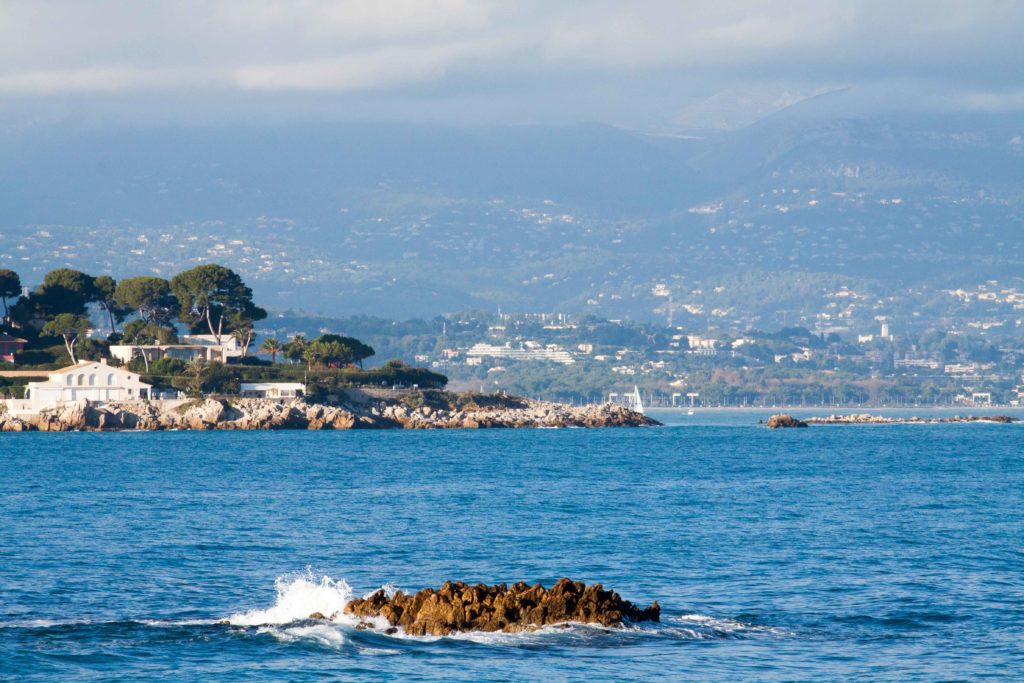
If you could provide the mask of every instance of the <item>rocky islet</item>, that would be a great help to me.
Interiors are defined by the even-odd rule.
[[[352,600],[344,607],[344,612],[359,619],[358,627],[366,628],[375,627],[374,620],[386,619],[388,632],[397,632],[400,628],[405,634],[441,636],[470,631],[515,633],[558,624],[579,623],[613,627],[634,622],[657,622],[660,618],[660,607],[656,601],[646,608],[638,606],[599,584],[589,585],[563,577],[550,588],[523,583],[490,585],[447,582],[438,589],[426,588],[414,594],[406,594],[399,591],[390,596],[382,589],[364,598]],[[311,619],[326,618],[320,612],[310,615]]]
[[[857,425],[880,424],[941,424],[964,423],[988,423],[1011,424],[1020,422],[1020,418],[1006,415],[978,415],[930,417],[891,417],[866,413],[858,414],[820,416],[801,419],[795,418],[788,414],[780,414],[772,415],[765,424],[770,429],[791,428],[803,428],[809,425]]]

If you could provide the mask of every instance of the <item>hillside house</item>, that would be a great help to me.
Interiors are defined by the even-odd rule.
[[[24,350],[27,340],[15,337],[4,333],[0,333],[0,361],[15,363],[15,354],[19,353]]]

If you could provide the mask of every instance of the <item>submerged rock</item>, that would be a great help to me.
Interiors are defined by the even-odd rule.
[[[809,425],[807,422],[797,419],[788,414],[778,414],[770,416],[765,426],[772,429],[787,428],[805,428]]]
[[[530,586],[525,583],[486,585],[447,582],[439,589],[426,588],[411,596],[398,591],[391,598],[382,590],[347,604],[344,611],[362,619],[385,618],[392,627],[400,627],[409,635],[446,635],[461,631],[515,632],[526,631],[548,625],[572,622],[617,626],[627,622],[660,621],[660,607],[657,602],[644,609],[597,584],[588,586],[564,577],[548,590],[539,584]]]

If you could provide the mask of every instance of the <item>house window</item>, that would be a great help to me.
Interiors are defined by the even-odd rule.
[[[88,382],[90,387],[91,386],[95,386],[96,382],[96,375],[94,374],[90,374]]]
[[[84,381],[85,377],[84,374],[80,374],[77,378],[77,385],[80,386],[84,386]]]
[[[113,386],[114,382],[114,374],[112,373],[108,374],[107,381],[107,385],[109,386]]]
[[[67,377],[66,382],[67,386],[73,386],[73,376],[69,374]]]

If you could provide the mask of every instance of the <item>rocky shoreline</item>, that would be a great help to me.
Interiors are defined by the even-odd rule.
[[[503,406],[469,406],[458,408],[411,407],[397,403],[386,405],[330,405],[307,402],[301,398],[286,402],[264,399],[207,399],[187,402],[168,408],[143,401],[99,404],[79,402],[29,416],[18,417],[0,413],[0,432],[45,431],[125,431],[214,430],[265,430],[422,429],[653,426],[661,423],[620,406],[611,404],[576,407],[553,403],[520,399]]]
[[[545,626],[570,622],[601,625],[607,627],[620,626],[628,622],[657,622],[660,618],[660,607],[656,601],[646,609],[640,607],[598,584],[590,586],[563,577],[548,590],[540,584],[530,586],[525,583],[487,585],[446,582],[439,590],[427,588],[409,596],[399,591],[390,596],[383,590],[349,602],[343,611],[360,619],[358,628],[378,628],[380,618],[387,621],[386,633],[395,633],[400,629],[407,635],[426,635],[441,636],[459,632],[475,631],[512,633],[533,630]],[[325,619],[337,616],[313,613],[310,619]]]
[[[787,414],[779,414],[771,416],[766,423],[767,427],[772,429],[785,428],[802,428],[811,425],[847,425],[880,424],[938,424],[983,422],[992,423],[1009,424],[1021,422],[1020,418],[1004,415],[976,415],[936,417],[889,417],[864,413],[843,415],[837,414],[799,419]]]

